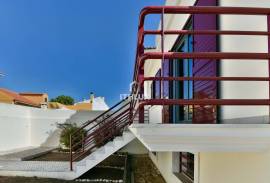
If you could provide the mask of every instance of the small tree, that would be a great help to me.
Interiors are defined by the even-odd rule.
[[[73,105],[74,103],[74,99],[72,97],[63,95],[61,95],[55,98],[53,98],[49,101],[53,102],[57,102],[65,105]]]
[[[58,124],[58,126],[62,131],[60,135],[60,144],[66,148],[70,149],[70,135],[74,133],[75,131],[79,130],[79,126],[78,128],[76,124],[72,124],[68,123],[70,124]],[[72,140],[72,145],[78,144],[75,146],[77,147],[73,147],[73,150],[77,150],[77,149],[81,148],[82,144],[82,138],[86,136],[86,131],[83,129],[81,129]]]

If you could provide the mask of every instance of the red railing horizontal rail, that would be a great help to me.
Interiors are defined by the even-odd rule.
[[[146,81],[162,81],[160,80],[169,81],[204,81],[239,81],[270,81],[270,78],[268,77],[145,77],[141,80]]]
[[[270,100],[268,99],[191,99],[193,100],[185,99],[144,99],[146,100],[141,100],[139,106],[150,105],[270,105]]]
[[[197,60],[198,62],[203,61],[214,61],[219,62],[221,58],[222,59],[233,59],[245,62],[247,59],[250,60],[254,61],[261,60],[266,60],[270,59],[270,54],[268,53],[244,53],[224,52],[200,52],[188,53],[168,52],[163,53],[157,52],[149,52],[142,54],[140,58],[138,60],[138,67],[142,67],[143,66],[145,61],[148,60],[152,59],[151,61],[155,59],[169,59],[169,61],[172,61],[172,59],[200,59],[202,60]],[[205,59],[209,59],[210,60],[205,60]]]
[[[264,36],[269,36],[270,34],[270,32],[266,31],[244,31],[228,30],[224,31],[220,30],[164,30],[166,31],[158,30],[147,30],[143,32],[143,35],[163,35],[161,34],[170,35],[208,35],[245,35]]]

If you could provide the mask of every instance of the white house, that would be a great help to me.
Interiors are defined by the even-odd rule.
[[[270,167],[269,85],[270,5],[270,0],[237,0],[167,0],[165,6],[157,7],[147,7],[141,11],[138,33],[138,40],[137,53],[134,74],[133,89],[131,95],[131,100],[123,100],[96,118],[85,123],[81,128],[88,130],[87,136],[80,137],[78,132],[71,135],[71,142],[76,143],[79,137],[83,146],[78,149],[71,148],[70,171],[66,168],[53,172],[32,171],[31,175],[46,177],[73,179],[83,174],[113,153],[123,148],[127,151],[143,144],[152,160],[164,178],[169,183],[269,183],[270,179],[269,171]],[[161,15],[161,22],[158,30],[145,30],[144,21],[149,14]],[[143,44],[145,35],[156,35],[156,47],[146,51]],[[30,176],[29,172],[19,171],[21,175]],[[147,97],[136,100],[138,95]],[[8,174],[15,175],[13,171]],[[82,160],[76,161],[83,156]],[[138,140],[135,144],[134,138]]]
[[[212,183],[237,183],[241,182],[250,183],[266,183],[270,181],[268,170],[270,168],[269,96],[269,9],[236,9],[240,7],[265,8],[270,7],[270,2],[266,0],[257,1],[231,0],[166,0],[166,7],[149,7],[142,10],[141,18],[150,14],[159,14],[164,21],[160,23],[159,31],[153,30],[145,30],[139,25],[139,36],[144,30],[144,34],[156,34],[156,48],[150,51],[138,53],[142,57],[137,59],[138,76],[140,82],[142,77],[146,78],[141,89],[146,96],[151,96],[151,100],[145,100],[144,110],[149,110],[150,124],[133,124],[130,128],[135,135],[150,151],[149,155],[160,171],[167,182],[171,183],[182,182]],[[211,9],[195,9],[189,6],[237,7],[233,8],[215,9],[216,13],[211,14]],[[214,52],[223,53],[232,53],[215,58]],[[188,53],[206,53],[193,57]],[[138,50],[143,38],[138,37]],[[248,55],[244,53],[260,53],[256,55]],[[189,11],[198,12],[193,15],[189,14]],[[186,53],[186,59],[180,54]],[[187,80],[193,76],[196,80]],[[186,99],[194,102],[186,103]],[[164,59],[162,62],[162,53],[164,53]],[[236,56],[236,52],[243,53]],[[214,99],[227,99],[222,101]],[[254,31],[248,33],[243,31]],[[138,66],[140,62],[143,67]],[[218,82],[217,79],[224,79]]]

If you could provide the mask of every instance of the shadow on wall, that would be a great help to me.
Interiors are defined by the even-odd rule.
[[[54,130],[50,130],[47,134],[49,135],[45,142],[41,144],[41,146],[46,147],[58,147],[59,145],[61,130],[62,129],[58,129]]]
[[[105,111],[76,111],[76,113],[75,113],[68,118],[68,119],[61,123],[59,124],[70,123],[74,123],[78,125],[76,126],[80,126],[84,123],[90,120],[92,120]],[[53,129],[48,129],[46,132],[47,136],[48,136],[46,140],[41,144],[41,146],[48,147],[59,147],[60,144],[59,143],[61,131],[62,130],[57,127],[57,123],[59,123],[60,122],[55,122],[54,126],[53,124]]]

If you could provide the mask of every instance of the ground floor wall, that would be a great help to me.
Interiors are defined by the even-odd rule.
[[[194,183],[259,183],[269,183],[270,179],[269,168],[270,170],[270,152],[264,152],[242,153],[238,152],[230,153],[214,153],[208,152],[206,153],[195,153],[194,176]],[[160,152],[154,153],[148,152],[151,159],[163,176],[167,183],[181,183],[181,180],[177,176],[174,170],[177,169],[177,160],[174,159],[174,152]]]
[[[266,153],[200,153],[199,157],[200,161],[200,171],[199,175],[200,179],[199,183],[217,183],[215,182],[222,183],[270,183],[270,176],[269,172],[270,166],[270,153],[268,152]]]
[[[149,155],[151,159],[158,169],[167,183],[182,183],[178,177],[173,173],[173,153],[171,152],[159,152],[155,153],[149,152]]]

